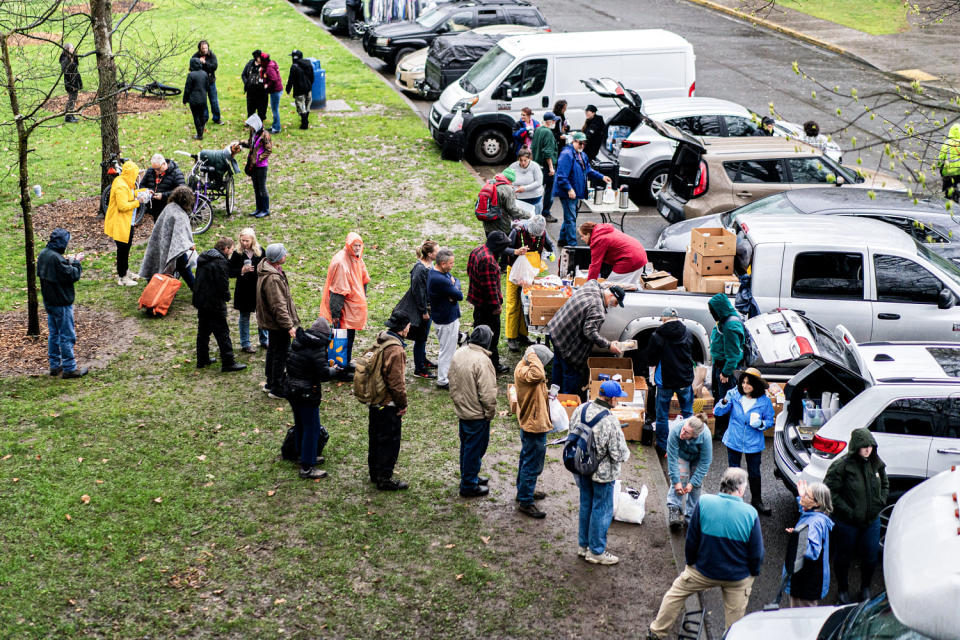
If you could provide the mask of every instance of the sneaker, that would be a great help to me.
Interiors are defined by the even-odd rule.
[[[520,345],[518,339],[508,339],[507,342],[508,349],[512,352],[518,352],[520,349]]]
[[[211,358],[205,361],[198,361],[196,365],[197,369],[202,369],[209,365],[214,364],[217,362],[216,358]]]
[[[49,373],[50,376],[55,376],[53,377],[60,375],[62,371],[62,368],[57,367],[59,368],[50,368]]]
[[[125,278],[132,280],[135,282],[139,281],[140,279],[139,275],[136,273],[128,270],[125,275]]]
[[[549,214],[545,214],[544,217],[545,221],[549,223],[555,223],[560,221],[555,217]]]
[[[543,519],[546,517],[546,513],[537,508],[532,502],[528,504],[520,504],[518,507],[518,511],[535,519]]]
[[[436,374],[431,372],[425,371],[415,371],[413,375],[416,377],[427,379],[436,379]]]
[[[267,387],[267,383],[265,381],[260,383],[259,384],[259,388],[262,392],[267,393],[271,392],[269,391],[271,390]]]
[[[585,557],[586,561],[593,564],[608,565],[613,565],[619,563],[619,558],[616,556],[606,551],[598,555],[588,551],[587,555]]]
[[[500,365],[496,367],[496,371],[497,373],[502,375],[503,374],[509,373],[511,370],[508,366],[504,365]]]
[[[125,286],[137,286],[137,280],[133,277],[132,277],[130,272],[127,272],[121,279],[120,277],[120,282]]]
[[[326,471],[312,467],[308,469],[299,469],[299,477],[303,479],[318,479],[327,477],[329,475]]]
[[[588,547],[578,547],[578,551],[577,553],[578,557],[583,558],[585,558],[589,550]]]
[[[228,365],[224,364],[221,369],[222,372],[234,372],[243,370],[247,368],[247,364],[238,363],[234,362],[234,363]]]
[[[258,210],[251,212],[248,213],[249,216],[255,217],[261,212]]]
[[[485,496],[489,494],[489,489],[487,486],[479,485],[473,488],[467,489],[460,488],[459,495],[464,498],[481,497]]]
[[[533,495],[533,499],[536,501],[542,500],[546,498],[547,494],[545,492],[539,491],[535,491]],[[519,504],[519,500],[516,498],[515,499]]]
[[[489,482],[489,477],[479,476],[478,477],[478,484],[484,486],[488,486]]]
[[[441,384],[442,383],[438,383],[435,385],[438,389],[443,390],[448,390],[449,388],[449,383]]]
[[[135,286],[136,284],[135,282],[125,279],[125,277],[118,277],[117,281],[117,285],[120,286]]]
[[[679,531],[683,519],[679,507],[671,505],[668,508],[668,521],[671,531]]]
[[[79,378],[85,376],[89,371],[89,367],[79,367],[69,371],[64,371],[62,374],[62,378],[65,379]]]
[[[392,479],[382,480],[377,482],[377,489],[383,491],[399,491],[408,489],[409,485],[405,482],[399,481]]]
[[[250,353],[250,354],[258,352],[256,348],[248,345],[249,346],[242,347],[241,351],[245,353]]]
[[[262,211],[255,214],[254,217],[259,219],[270,216],[270,212],[268,211]]]
[[[425,368],[430,369],[435,369],[437,368],[437,364],[426,359],[425,364]]]

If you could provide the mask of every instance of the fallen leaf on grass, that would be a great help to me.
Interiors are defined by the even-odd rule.
[[[162,497],[157,497],[152,500],[156,503],[162,503],[163,500]]]
[[[83,494],[80,499],[81,503],[85,504],[89,504],[90,502],[90,496],[86,494]]]
[[[490,538],[490,536],[480,536],[481,541],[486,545],[487,544],[489,544]]]
[[[459,581],[464,577],[464,574],[457,574],[456,576],[456,580]]]
[[[96,479],[95,482],[97,484],[103,484],[104,481],[100,479]]]
[[[267,493],[268,497],[271,497],[275,495],[277,491],[273,490],[269,490]]]
[[[82,463],[84,459],[82,457],[78,457],[78,463]]]
[[[451,549],[455,547],[455,544],[451,544],[444,545],[444,548],[447,549]]]
[[[197,459],[202,462],[205,461],[206,461],[207,458],[205,454],[203,455],[197,456]]]
[[[60,414],[55,412],[49,414],[50,416],[55,418],[60,416]]]
[[[12,479],[14,483],[19,482],[19,478],[15,477]]]
[[[286,602],[285,598],[278,598],[274,600],[274,605],[278,605],[283,604]]]
[[[65,516],[66,520],[71,521],[72,521],[72,517],[68,514],[65,514]]]
[[[67,600],[69,604],[74,606],[77,604],[75,600],[71,599],[69,599]]]
[[[12,454],[7,454],[0,458],[0,460],[4,461],[12,457]]]

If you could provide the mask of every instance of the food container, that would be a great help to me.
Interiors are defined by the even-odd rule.
[[[593,200],[593,204],[598,205],[603,204],[604,190],[599,188],[594,190]]]
[[[620,187],[619,192],[619,196],[618,205],[620,209],[625,209],[629,208],[629,200],[628,187],[625,185]]]

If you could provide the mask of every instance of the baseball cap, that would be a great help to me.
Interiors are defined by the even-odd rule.
[[[546,111],[543,115],[543,120],[546,121],[553,121],[557,120],[557,118],[555,114],[551,111]]]
[[[677,309],[672,307],[665,307],[661,313],[660,318],[675,318],[679,316]]]
[[[627,393],[623,391],[618,381],[609,380],[604,382],[600,386],[600,395],[609,398],[618,398],[627,397]]]
[[[579,131],[572,133],[571,138],[574,141],[586,141],[586,136],[583,132]]]
[[[623,302],[625,297],[625,290],[618,286],[610,286],[609,291],[617,298],[617,303],[620,307],[624,306]]]

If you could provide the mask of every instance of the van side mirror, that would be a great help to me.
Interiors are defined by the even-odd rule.
[[[956,298],[951,290],[945,287],[939,292],[938,299],[938,309],[949,309],[956,305]]]

